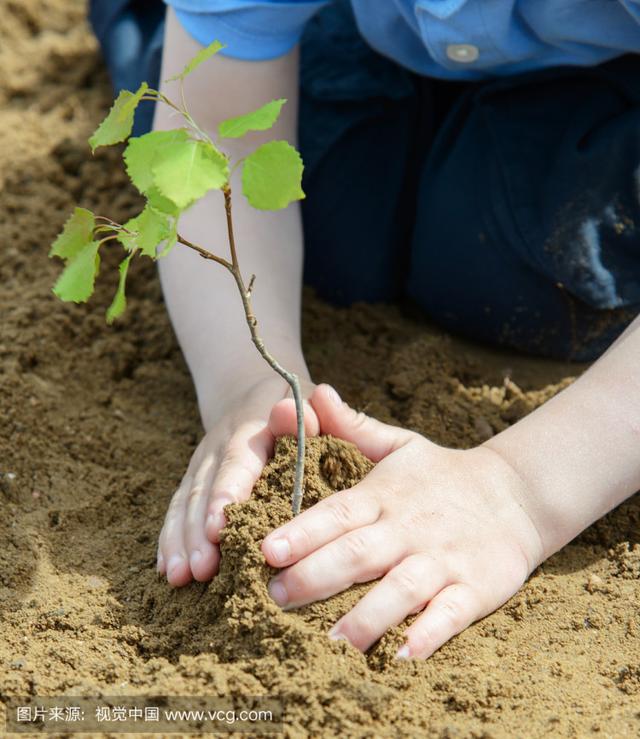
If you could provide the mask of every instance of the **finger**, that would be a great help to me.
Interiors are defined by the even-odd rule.
[[[477,596],[471,587],[461,582],[444,588],[432,599],[425,610],[409,628],[406,633],[406,643],[398,652],[396,656],[401,659],[429,657],[446,642],[483,615]]]
[[[269,420],[269,428],[274,437],[289,435],[297,436],[297,420],[295,402],[290,398],[286,398],[276,403],[271,412]],[[303,402],[303,411],[305,434],[308,436],[317,436],[320,432],[320,427],[317,415],[311,404],[307,401]]]
[[[291,567],[284,570],[269,583],[269,591],[272,598],[282,607],[292,608],[329,597],[348,588],[355,583],[366,582],[379,577],[400,561],[405,554],[403,544],[385,525],[375,525],[357,529],[348,533],[306,557]]]
[[[216,462],[214,453],[209,453],[201,462],[195,474],[191,480],[190,489],[186,496],[185,514],[183,526],[184,532],[185,546],[189,560],[189,564],[193,577],[200,582],[208,581],[216,574],[219,564],[219,547],[208,540],[205,531],[205,517],[211,489],[216,469]]]
[[[275,567],[284,567],[297,561],[348,532],[374,523],[380,517],[381,509],[376,492],[375,470],[362,481],[352,488],[331,495],[272,532],[263,541],[262,550],[268,563]]]
[[[267,426],[263,422],[248,424],[240,428],[232,437],[229,442],[212,484],[208,502],[205,529],[205,535],[210,542],[219,543],[220,533],[226,522],[223,511],[225,505],[247,500],[267,461],[273,452],[274,438]]]
[[[410,614],[419,610],[437,593],[446,585],[448,580],[446,571],[430,558],[425,555],[413,555],[404,559],[358,602],[356,606],[338,621],[329,633],[330,638],[337,639],[344,638],[361,651],[365,651],[389,629],[399,624]]]
[[[160,536],[159,545],[159,559],[162,558],[163,568],[169,583],[177,587],[187,584],[192,578],[184,540],[184,521],[186,500],[192,476],[186,475],[171,501]]]
[[[310,402],[318,417],[322,433],[332,435],[355,444],[366,457],[376,462],[400,447],[411,438],[411,432],[382,423],[360,412],[355,411],[342,401],[335,390],[330,385],[322,384],[317,387],[311,397]]]

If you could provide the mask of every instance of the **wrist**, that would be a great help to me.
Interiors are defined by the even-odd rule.
[[[534,492],[504,451],[486,442],[469,451],[475,455],[475,466],[479,476],[479,490],[484,490],[487,496],[494,501],[496,513],[506,524],[507,531],[518,540],[520,549],[528,564],[529,574],[551,554],[545,534],[545,528],[538,514]]]
[[[509,452],[499,443],[492,443],[499,437],[495,437],[476,448],[491,460],[486,482],[500,497],[513,502],[514,519],[522,522],[519,528],[522,549],[529,564],[530,573],[559,547],[553,548],[548,537],[549,528],[539,507],[535,491],[529,482],[521,473],[510,457]]]
[[[242,369],[212,378],[210,374],[208,381],[203,379],[195,383],[199,409],[203,425],[208,432],[224,416],[248,414],[252,413],[257,406],[270,406],[287,395],[289,388],[288,382],[272,369],[258,356],[258,362],[249,366],[243,365]],[[283,364],[287,371],[297,375],[304,390],[312,384],[306,364],[302,361]]]
[[[614,350],[572,384],[521,420],[483,444],[500,454],[518,474],[526,489],[527,507],[543,538],[545,558],[562,548],[590,525],[635,492],[640,482],[636,435],[632,430],[638,416],[631,371],[626,370],[622,379],[614,361],[618,359]]]
[[[536,452],[526,453],[526,461],[523,465],[523,452],[520,448],[513,449],[513,440],[509,434],[503,432],[482,444],[483,448],[487,449],[500,458],[510,473],[512,488],[520,505],[538,534],[540,549],[536,566],[556,552],[573,539],[585,526],[580,516],[576,515],[577,507],[575,499],[570,495],[557,494],[551,481],[546,478],[544,460],[532,458]]]

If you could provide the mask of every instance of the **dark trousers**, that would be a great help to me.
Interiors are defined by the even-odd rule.
[[[596,358],[640,311],[640,56],[625,56],[593,68],[564,67],[476,83],[451,82],[419,77],[374,52],[359,36],[348,3],[338,2],[322,11],[308,24],[301,45],[300,147],[305,163],[303,214],[305,233],[305,280],[325,299],[344,306],[356,301],[393,301],[407,296],[444,327],[477,339],[541,355],[583,360]],[[134,88],[142,79],[157,84],[162,41],[161,1],[93,0],[90,14],[116,87]],[[151,111],[146,108],[136,122],[137,134],[149,129]]]

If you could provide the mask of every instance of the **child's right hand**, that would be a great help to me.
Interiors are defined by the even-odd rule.
[[[268,368],[251,343],[235,280],[220,265],[208,264],[188,249],[176,248],[158,263],[165,303],[195,385],[206,434],[194,454],[167,513],[158,548],[158,569],[175,586],[187,584],[192,578],[205,582],[218,572],[218,534],[223,523],[222,508],[226,503],[246,499],[272,451],[274,439],[266,427],[272,407],[287,395],[288,385]],[[256,287],[251,301],[266,348],[289,370],[298,373],[306,396],[312,389],[300,344],[300,312],[303,248],[300,206],[296,202],[278,214],[252,208],[242,195],[239,169],[233,176],[233,220],[242,271],[246,279],[256,274]],[[296,142],[298,85],[298,54],[295,48],[289,54],[258,62],[216,55],[199,66],[185,81],[185,94],[191,114],[214,140],[218,136],[218,123],[255,109],[267,100],[284,98],[289,101],[272,130],[253,132],[243,139],[228,139],[224,151],[241,160],[254,147],[276,138]],[[181,215],[180,232],[188,239],[227,258],[227,217],[221,193],[212,191]],[[173,9],[168,7],[165,30],[160,90],[174,100],[180,93],[178,81],[167,81],[183,69],[203,47],[184,30]],[[174,112],[166,106],[155,106],[154,131],[175,129]],[[239,388],[251,387],[239,397]],[[309,408],[308,422],[316,416]]]
[[[217,573],[219,564],[219,534],[224,525],[223,506],[248,499],[255,483],[273,452],[275,437],[268,425],[269,416],[274,405],[289,394],[289,385],[279,377],[270,375],[259,380],[244,394],[228,406],[213,427],[206,434],[195,451],[180,485],[172,498],[159,539],[157,569],[174,586],[186,585],[193,578],[199,581],[207,581]],[[310,404],[305,403],[305,428],[309,435],[317,434],[320,425]],[[301,379],[303,394],[306,399],[313,391],[313,383]]]

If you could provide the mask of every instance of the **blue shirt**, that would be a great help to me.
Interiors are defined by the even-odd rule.
[[[640,0],[352,0],[357,23],[364,38],[377,51],[419,74],[452,79],[474,79],[511,74],[558,65],[594,65],[628,52],[640,52]],[[216,39],[226,44],[226,55],[247,60],[264,60],[285,54],[298,42],[305,24],[329,0],[164,0],[173,6],[181,23],[194,38],[205,45]]]

